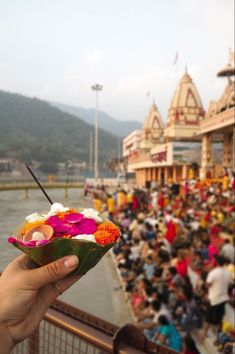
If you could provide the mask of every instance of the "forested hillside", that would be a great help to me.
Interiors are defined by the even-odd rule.
[[[118,120],[114,118],[105,112],[99,111],[99,123],[100,127],[107,131],[120,137],[124,138],[128,135],[133,131],[142,128],[142,124],[139,122],[134,120],[130,121],[124,121]],[[78,117],[86,122],[86,123],[91,124],[95,121],[95,109],[86,109],[81,107],[77,107],[63,104],[54,102],[51,102],[52,105],[66,112]]]
[[[75,117],[58,109],[43,101],[35,98],[29,98],[21,95],[5,92],[0,90],[0,158],[10,157],[18,159],[23,162],[29,162],[33,160],[39,161],[50,165],[54,165],[58,162],[64,162],[74,159],[82,161],[88,161],[89,157],[89,150],[90,132],[94,131],[94,127]],[[111,159],[117,155],[117,150],[118,138],[102,130],[100,130],[100,137],[99,141],[100,147],[100,164],[105,161]]]

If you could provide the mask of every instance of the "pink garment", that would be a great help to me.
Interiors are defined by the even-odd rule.
[[[208,253],[209,261],[213,261],[214,259],[214,255],[219,255],[219,252],[217,248],[212,244],[211,243],[208,247]]]
[[[210,228],[210,232],[211,236],[218,236],[219,234],[222,230],[222,228],[218,226],[215,225]]]
[[[161,208],[165,207],[164,206],[164,198],[161,196],[159,196],[158,201],[158,206]]]
[[[136,307],[140,306],[143,301],[145,300],[144,297],[138,294],[133,294],[131,298],[131,300],[132,306],[136,308]]]
[[[176,264],[177,273],[181,275],[182,277],[186,277],[188,273],[188,263],[186,259],[182,259],[184,260],[178,260]]]
[[[185,195],[188,195],[190,191],[190,189],[188,183],[186,183],[184,187],[184,191]]]
[[[232,183],[232,190],[235,190],[235,177]]]
[[[167,227],[167,231],[165,237],[170,244],[172,244],[176,236],[176,228],[174,224],[171,219],[171,221],[168,222]]]
[[[135,211],[137,208],[138,210],[138,200],[135,194],[133,196],[132,206],[132,210]]]

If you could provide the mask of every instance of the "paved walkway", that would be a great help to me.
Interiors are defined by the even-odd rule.
[[[195,339],[202,354],[220,354],[217,350],[213,343],[216,339],[216,335],[211,329],[208,336],[202,343],[197,333],[194,333],[194,339]],[[235,321],[235,311],[230,304],[227,304],[226,309],[224,320],[234,324]],[[193,286],[194,286],[198,276],[190,267],[189,270],[189,276],[192,282]]]
[[[123,289],[118,274],[117,270],[110,252],[105,256],[104,260],[106,267],[105,266],[108,282],[109,282],[112,294],[112,301],[115,315],[116,319],[116,324],[121,325],[128,323],[134,323],[134,321],[133,314],[128,301],[126,294]]]
[[[131,311],[126,301],[125,293],[122,288],[113,262],[110,255],[106,254],[104,258],[81,279],[60,297],[61,300],[96,316],[120,326],[124,324],[133,322]]]

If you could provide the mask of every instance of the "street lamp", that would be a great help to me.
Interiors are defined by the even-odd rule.
[[[91,87],[96,93],[96,107],[95,124],[95,150],[94,167],[94,176],[97,183],[97,181],[99,176],[98,163],[98,152],[99,148],[98,143],[98,127],[99,123],[98,110],[98,97],[99,91],[101,91],[103,87],[104,86],[98,85],[100,84],[96,84]]]

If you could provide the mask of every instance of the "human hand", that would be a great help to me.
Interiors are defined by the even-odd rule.
[[[16,344],[26,338],[34,331],[49,307],[54,301],[58,295],[66,290],[82,276],[68,276],[77,266],[79,261],[77,256],[70,256],[64,257],[56,261],[42,267],[33,269],[30,267],[31,261],[25,254],[17,258],[7,266],[0,278],[0,339],[2,354],[8,354]]]

